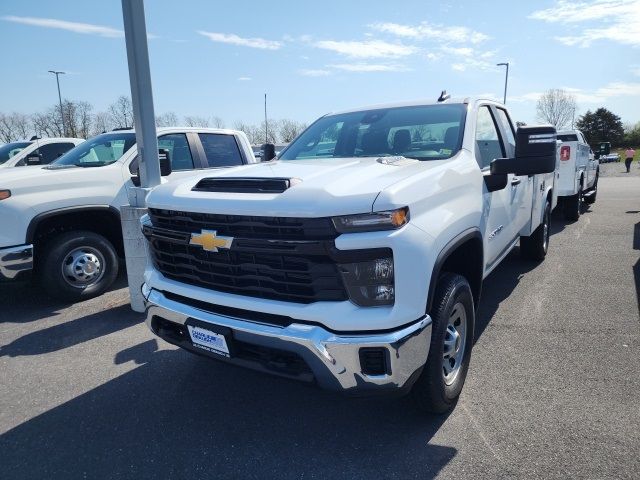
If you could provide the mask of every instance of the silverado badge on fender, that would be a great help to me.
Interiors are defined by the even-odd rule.
[[[201,230],[201,233],[192,233],[189,245],[200,245],[205,251],[216,252],[221,248],[230,249],[233,241],[233,237],[217,236],[217,231],[207,230]]]

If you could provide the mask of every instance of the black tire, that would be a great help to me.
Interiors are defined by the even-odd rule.
[[[43,287],[52,297],[66,301],[74,302],[95,297],[105,292],[111,285],[117,277],[119,267],[117,254],[113,246],[104,236],[88,231],[74,231],[60,234],[41,247],[44,251],[39,266],[39,278]]]
[[[439,279],[435,290],[435,294],[431,316],[433,322],[429,353],[424,368],[412,389],[412,394],[420,409],[432,413],[444,413],[453,408],[462,390],[469,366],[474,337],[475,312],[473,297],[469,284],[465,278],[460,275],[451,273],[444,273]],[[466,321],[464,322],[465,336],[456,345],[464,346],[464,350],[460,354],[460,361],[455,376],[449,379],[450,383],[445,382],[445,339],[451,340],[448,330],[450,319],[454,319],[460,312],[461,307],[464,311]],[[463,320],[459,319],[461,324]]]
[[[584,202],[587,204],[591,205],[591,204],[595,203],[597,195],[598,183],[599,178],[599,174],[596,174],[594,185],[591,189],[593,193],[590,196],[584,197]]]
[[[566,198],[563,205],[563,211],[565,219],[571,221],[577,221],[581,215],[582,207],[582,186],[580,186],[577,194]]]
[[[542,223],[538,227],[530,236],[520,236],[520,253],[523,258],[536,261],[542,261],[546,256],[548,249],[550,233],[551,204],[547,199],[545,206]]]

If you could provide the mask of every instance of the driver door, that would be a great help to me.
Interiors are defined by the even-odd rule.
[[[490,270],[496,262],[513,242],[515,235],[512,217],[513,213],[512,202],[513,193],[510,187],[514,178],[514,174],[509,174],[507,188],[491,192],[484,188],[483,195],[483,210],[481,226],[486,257],[486,269]],[[488,172],[492,161],[497,158],[505,158],[506,154],[503,140],[496,122],[493,113],[488,105],[483,105],[478,108],[476,121],[475,144],[475,156],[483,172]]]

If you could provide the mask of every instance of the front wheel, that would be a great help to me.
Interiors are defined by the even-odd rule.
[[[550,234],[550,221],[551,207],[548,199],[545,204],[545,208],[542,222],[534,232],[529,236],[524,236],[520,237],[520,252],[522,257],[530,260],[541,261],[546,257],[548,249]]]
[[[46,251],[40,265],[40,279],[44,288],[52,297],[72,302],[92,298],[105,292],[118,276],[118,258],[114,247],[104,236],[88,231],[75,231],[60,234],[45,245]]]
[[[475,316],[473,296],[469,284],[465,278],[457,274],[445,273],[438,279],[431,316],[433,322],[429,354],[424,369],[412,389],[412,395],[421,409],[433,413],[444,413],[454,406],[462,390],[468,370],[473,343]]]

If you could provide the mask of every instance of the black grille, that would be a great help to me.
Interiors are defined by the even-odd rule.
[[[196,213],[150,208],[149,214],[154,227],[189,233],[198,232],[202,229],[215,230],[218,235],[240,238],[293,240],[305,240],[312,239],[316,240],[335,239],[338,234],[330,218],[302,218],[228,215]]]
[[[201,214],[149,209],[153,227],[144,227],[156,269],[169,279],[214,290],[248,296],[301,303],[310,303],[318,301],[343,301],[348,299],[337,265],[333,239],[337,235],[328,219],[284,219],[269,217],[251,217]],[[235,237],[230,250],[221,248],[216,252],[206,251],[198,245],[189,245],[191,233],[199,233],[203,230],[216,230],[218,235]],[[287,239],[274,240],[277,235]],[[306,230],[307,225],[311,226],[311,231]]]
[[[192,191],[220,192],[243,193],[281,193],[287,190],[291,185],[290,179],[286,178],[228,178],[205,178],[199,181],[192,189]]]

